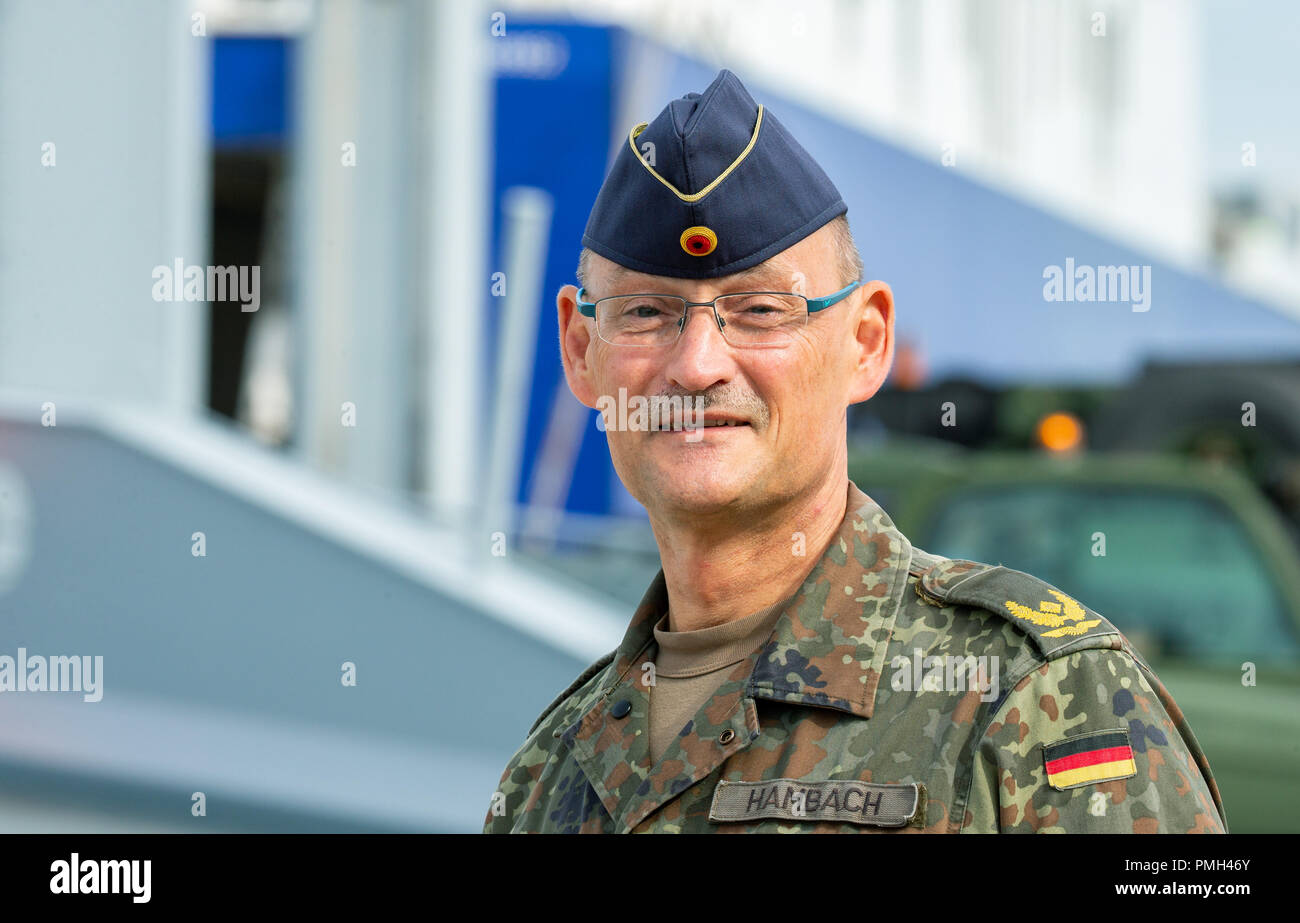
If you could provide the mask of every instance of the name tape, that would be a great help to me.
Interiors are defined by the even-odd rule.
[[[913,821],[922,805],[923,787],[917,783],[882,784],[844,780],[813,782],[794,779],[775,779],[759,782],[717,782],[708,820],[718,822],[746,822],[764,819],[777,819],[798,822],[844,822],[883,827],[902,827]]]

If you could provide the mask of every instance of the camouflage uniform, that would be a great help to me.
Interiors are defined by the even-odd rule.
[[[662,571],[647,591],[619,648],[590,667],[544,711],[505,770],[484,823],[488,832],[1226,832],[1225,816],[1207,760],[1175,702],[1142,658],[1110,622],[1034,577],[1002,567],[940,558],[915,549],[874,502],[850,483],[848,513],[826,552],[782,613],[766,646],[739,664],[653,766],[647,748],[648,693],[641,666],[656,656],[652,627],[668,605]],[[924,679],[943,656],[979,658],[1001,680],[985,692],[956,670],[934,689]]]

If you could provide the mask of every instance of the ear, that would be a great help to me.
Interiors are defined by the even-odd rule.
[[[595,409],[597,392],[589,362],[590,353],[596,342],[593,319],[585,317],[577,308],[577,286],[565,285],[558,291],[556,299],[561,357],[567,383],[575,397],[584,405]]]
[[[892,290],[885,282],[873,281],[863,285],[859,292],[864,304],[854,332],[855,344],[854,352],[855,364],[848,399],[850,404],[861,402],[873,397],[886,380],[892,364],[894,351],[894,304]]]

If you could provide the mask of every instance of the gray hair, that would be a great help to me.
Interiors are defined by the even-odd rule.
[[[836,255],[837,273],[841,284],[846,284],[863,278],[864,268],[860,253],[853,238],[846,215],[840,215],[828,224],[833,234],[833,243]],[[590,277],[592,251],[584,247],[581,252],[575,275],[580,287],[586,287]]]

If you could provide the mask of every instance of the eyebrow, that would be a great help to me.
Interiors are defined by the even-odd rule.
[[[730,277],[734,282],[748,284],[775,284],[782,279],[788,279],[791,273],[780,270],[770,266],[760,264],[760,265],[736,274]]]

